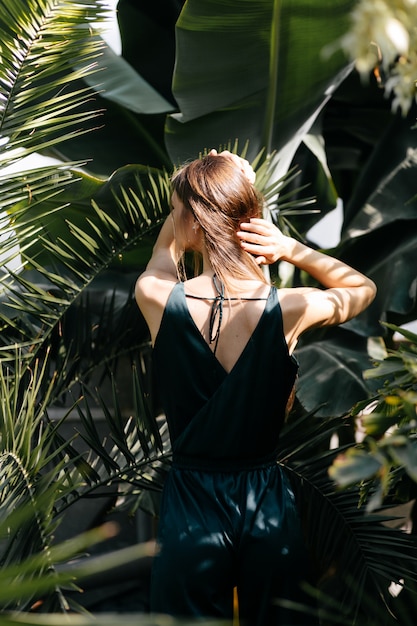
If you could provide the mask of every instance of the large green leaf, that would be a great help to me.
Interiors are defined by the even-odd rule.
[[[122,44],[122,57],[118,57],[104,44],[103,55],[96,60],[100,70],[96,80],[88,78],[79,85],[84,88],[87,81],[96,91],[94,101],[84,103],[85,111],[96,108],[102,112],[94,135],[80,135],[60,147],[59,151],[53,148],[48,153],[61,159],[63,154],[68,159],[89,158],[89,171],[102,175],[108,175],[121,166],[132,163],[141,163],[157,167],[166,166],[169,170],[172,164],[164,145],[164,133],[165,113],[176,108],[171,89],[172,74],[175,60],[174,26],[182,5],[182,0],[165,0],[161,3],[132,0],[120,0],[117,5],[117,14]]]
[[[172,77],[175,61],[175,24],[185,0],[154,0],[150,2],[146,0],[119,0],[117,4],[117,14],[122,46],[122,55],[136,71],[166,99],[175,105],[175,100],[172,94]]]
[[[375,300],[359,317],[352,320],[348,323],[348,328],[361,333],[373,336],[385,334],[380,321],[390,321],[397,324],[405,323],[417,318],[417,303],[415,290],[417,238],[416,227],[416,220],[395,220],[394,222],[378,229],[374,229],[367,235],[347,240],[336,254],[371,277],[376,282],[378,290]]]
[[[121,57],[115,54],[113,50],[97,37],[98,43],[101,47],[101,54],[97,62],[97,69],[101,71],[99,76],[86,75],[85,80],[93,89],[103,93],[106,99],[111,100],[136,113],[143,113],[154,114],[170,112],[174,110],[174,106],[166,100],[149,84]]]
[[[295,351],[300,364],[300,370],[297,388],[297,394],[300,400],[307,410],[317,410],[318,415],[330,416],[343,415],[349,411],[354,403],[369,396],[372,390],[371,384],[365,381],[362,374],[363,370],[370,366],[370,359],[367,353],[366,340],[341,329],[334,329],[312,340],[307,336],[303,345]]]
[[[417,220],[417,201],[415,197],[414,182],[417,169],[417,131],[411,128],[412,120],[415,115],[415,108],[412,114],[405,119],[399,116],[391,116],[388,125],[381,130],[381,134],[376,142],[370,155],[360,173],[359,179],[354,189],[354,193],[347,204],[342,232],[343,239],[347,239],[369,233],[383,227],[392,225],[396,220]]]
[[[417,214],[414,185],[416,166],[415,152],[417,134],[413,126],[415,115],[415,107],[406,118],[391,113],[390,104],[374,79],[365,85],[360,83],[357,74],[352,74],[346,82],[340,87],[324,113],[323,126],[329,165],[340,196],[343,202],[342,244],[330,252],[372,277],[377,284],[378,292],[375,301],[361,316],[349,322],[348,327],[355,332],[367,335],[380,335],[385,332],[379,322],[388,319],[401,323],[415,319],[417,313],[414,284],[416,275],[415,255],[417,248],[415,229]]]
[[[344,201],[345,211],[352,198],[356,193],[357,185],[360,178],[365,183],[366,179],[361,176],[363,170],[367,165],[368,160],[374,156],[374,147],[379,143],[387,128],[391,127],[394,119],[390,107],[390,101],[385,98],[375,79],[364,81],[354,70],[337,89],[323,111],[321,118],[327,158],[339,196]],[[377,176],[381,176],[386,164],[389,172],[391,160],[391,154],[386,154],[385,158],[381,159],[378,165],[376,159],[374,172],[369,172],[372,187],[376,184]],[[376,158],[379,151],[375,151]]]
[[[173,85],[173,90],[181,113],[170,116],[167,128],[167,144],[174,163],[196,155],[203,147],[216,146],[238,139],[242,146],[248,139],[252,156],[265,146],[268,151],[290,146],[293,155],[303,137],[334,90],[349,70],[347,61],[340,52],[326,57],[322,54],[327,44],[333,44],[347,29],[347,20],[353,3],[343,0],[338,1],[322,0],[281,1],[277,0],[244,1],[188,0],[177,23],[177,54]]]
[[[177,50],[174,56],[174,29],[182,4],[181,0],[158,5],[121,0],[118,4],[123,56],[140,75],[128,81],[135,87],[143,78],[161,95],[172,102],[170,84],[175,60],[174,90],[181,112],[168,119],[165,140],[174,163],[193,157],[205,148],[239,140],[240,147],[250,140],[249,157],[253,158],[261,148],[282,149],[281,162],[277,172],[277,178],[286,172],[299,145],[335,89],[351,70],[340,51],[327,57],[321,53],[327,44],[333,44],[346,30],[352,1],[338,0],[337,5],[329,0],[288,2],[275,0],[219,2],[212,0],[186,2],[177,24]],[[105,87],[97,104],[103,108],[103,123],[94,137],[87,142],[82,136],[68,142],[63,152],[72,160],[87,156],[92,158],[91,170],[100,173],[108,173],[119,166],[131,162],[145,162],[154,165],[168,165],[161,130],[162,116],[146,108],[151,115],[134,115],[130,100],[116,94],[118,105],[114,102],[112,82],[117,71],[117,63],[114,58],[108,71],[104,62],[99,61]],[[126,138],[122,145],[116,138],[121,136]]]

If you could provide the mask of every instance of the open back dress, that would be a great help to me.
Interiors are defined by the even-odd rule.
[[[151,611],[181,617],[233,618],[233,590],[237,588],[240,622],[247,626],[287,626],[294,624],[310,626],[316,622],[310,617],[284,607],[281,601],[306,601],[300,586],[309,568],[293,493],[284,471],[276,462],[287,403],[295,382],[298,367],[295,358],[290,356],[283,331],[282,314],[276,287],[271,287],[261,316],[247,344],[230,372],[225,370],[200,332],[189,312],[184,284],[180,282],[174,286],[166,305],[153,351],[154,367],[169,428],[173,453],[173,462],[163,491],[158,532],[158,549],[152,571]],[[242,298],[242,306],[251,305]]]

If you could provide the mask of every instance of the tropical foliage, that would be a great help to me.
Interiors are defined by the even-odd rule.
[[[376,71],[380,78],[385,77],[382,85],[387,96],[394,95],[391,104],[393,111],[400,110],[403,115],[407,114],[417,94],[416,86],[417,74],[417,58],[415,53],[417,32],[416,22],[417,10],[414,0],[383,0],[377,3],[367,0],[360,0],[352,12],[352,27],[342,38],[340,43],[342,47],[353,60],[359,72],[365,77],[372,71]]]
[[[153,176],[146,167],[133,171],[128,191],[120,190],[116,175],[112,183],[90,179],[70,163],[3,175],[0,182],[2,192],[1,357],[0,378],[1,400],[0,459],[2,540],[0,544],[2,571],[6,569],[10,578],[0,602],[3,609],[27,609],[35,604],[46,610],[67,610],[70,605],[67,596],[68,577],[55,575],[59,560],[51,548],[66,510],[77,501],[90,498],[106,485],[109,507],[120,495],[116,486],[122,482],[124,491],[139,491],[151,481],[152,461],[159,460],[151,483],[156,490],[164,456],[164,428],[143,432],[148,413],[140,386],[141,368],[132,370],[132,401],[136,407],[135,418],[127,422],[121,406],[114,404],[108,435],[115,445],[105,448],[92,416],[91,403],[79,404],[80,395],[94,395],[106,416],[110,415],[106,399],[98,396],[90,379],[116,371],[115,363],[127,352],[125,333],[120,330],[111,338],[119,323],[126,330],[138,321],[124,295],[122,305],[116,289],[97,306],[81,295],[94,279],[125,253],[134,240],[144,240],[167,203],[167,177],[161,172]],[[5,2],[0,9],[2,40],[1,88],[2,166],[10,164],[40,148],[48,149],[84,131],[79,126],[92,120],[98,112],[81,109],[92,91],[79,85],[80,78],[97,71],[94,64],[103,43],[92,33],[89,24],[102,19],[104,10],[100,2],[50,2]],[[67,440],[61,429],[73,409],[79,413],[87,443],[95,437],[87,457],[73,444],[74,432]],[[16,566],[39,552],[49,557],[23,571]],[[30,580],[44,573],[54,582],[22,584],[23,573]],[[89,200],[96,191],[103,208],[110,198],[113,207],[112,215]],[[128,348],[139,353],[143,339],[139,331]],[[62,420],[49,417],[50,406],[62,405]],[[16,593],[11,593],[12,580],[19,585]],[[120,220],[113,209],[122,204]],[[116,382],[109,383],[116,398]],[[71,203],[68,199],[68,186],[72,186]],[[141,197],[147,199],[144,213]],[[43,589],[50,590],[44,598]]]
[[[317,213],[306,210],[290,219],[301,237],[308,237],[311,227],[336,206],[337,196],[343,200],[343,221],[340,244],[331,251],[375,278],[380,292],[373,306],[357,320],[339,329],[306,337],[300,347],[301,377],[300,392],[308,410],[323,405],[321,412],[331,416],[348,411],[354,402],[375,391],[371,384],[362,380],[361,371],[369,366],[366,337],[385,334],[380,320],[397,324],[416,318],[416,308],[412,287],[415,276],[412,260],[416,244],[413,226],[416,214],[413,186],[416,136],[412,128],[415,112],[414,103],[406,117],[391,112],[391,104],[373,75],[365,85],[341,51],[343,36],[349,30],[351,3],[306,2],[297,4],[267,0],[258,3],[242,2],[237,20],[235,2],[188,2],[184,7],[176,1],[164,3],[163,20],[157,5],[119,0],[118,9],[123,55],[167,102],[166,114],[159,108],[153,113],[152,102],[143,95],[140,114],[133,111],[130,99],[123,108],[107,98],[107,90],[96,96],[96,103],[105,110],[103,127],[92,135],[81,136],[59,148],[69,159],[92,157],[88,167],[94,173],[104,177],[125,163],[137,162],[166,167],[197,155],[204,149],[236,142],[241,151],[248,141],[248,158],[253,159],[264,148],[277,151],[275,179],[285,174],[292,163],[302,170],[294,185],[317,199]],[[116,64],[100,72],[100,79],[107,85],[117,73]],[[163,54],[148,55],[148,44],[164,39]],[[115,137],[130,137],[116,145]],[[162,152],[156,156],[155,141]],[[174,32],[177,44],[176,54],[173,46]],[[335,53],[325,55],[331,46]],[[293,282],[305,277],[293,276]],[[278,214],[272,207],[273,219]]]
[[[344,215],[341,242],[332,252],[369,274],[379,284],[379,298],[363,316],[341,328],[309,335],[297,351],[301,366],[298,396],[305,408],[316,415],[294,415],[287,428],[281,462],[288,466],[308,519],[321,570],[329,574],[321,586],[336,598],[341,578],[345,586],[342,623],[364,623],[368,598],[382,598],[382,617],[389,623],[389,610],[400,616],[405,591],[392,601],[387,590],[391,582],[415,581],[415,555],[412,541],[357,509],[359,491],[337,492],[326,474],[338,450],[328,452],[329,437],[340,429],[340,417],[374,390],[361,372],[369,366],[368,337],[384,333],[379,320],[400,323],[416,318],[415,282],[416,208],[412,186],[415,165],[414,104],[406,117],[393,114],[375,79],[364,85],[340,49],[323,58],[322,50],[338,41],[349,28],[349,13],[354,3],[345,0],[267,1],[232,0],[194,0],[145,3],[119,0],[118,10],[124,57],[114,55],[94,29],[104,14],[104,3],[97,0],[3,0],[0,10],[1,55],[0,82],[1,167],[11,164],[36,151],[57,159],[59,164],[0,177],[2,257],[0,313],[2,426],[1,443],[2,516],[28,502],[30,519],[15,523],[1,545],[1,564],[13,564],[41,550],[48,554],[55,536],[78,501],[88,502],[105,488],[109,506],[141,507],[155,513],[169,455],[165,423],[154,419],[160,408],[149,377],[147,333],[132,298],[133,281],[148,259],[157,229],[169,207],[168,173],[181,160],[195,157],[205,149],[228,144],[247,155],[258,167],[258,185],[266,193],[271,217],[301,237],[342,198]],[[65,610],[71,600],[58,579],[42,608]],[[39,596],[33,589],[4,603],[4,608],[29,608]],[[74,412],[79,416],[80,434],[73,442],[64,429]],[[102,435],[95,419],[97,411],[105,418],[107,436]],[[312,212],[305,195],[316,196],[319,213]],[[293,284],[307,279],[296,274],[284,279]],[[272,268],[273,279],[281,280],[283,267]],[[56,568],[53,559],[35,572]],[[358,585],[346,585],[346,571]]]
[[[385,358],[375,363],[375,367],[366,371],[364,377],[377,379],[381,386],[374,398],[359,403],[352,409],[352,414],[358,421],[358,426],[362,431],[364,436],[360,444],[350,449],[333,464],[331,471],[334,478],[341,485],[356,483],[362,484],[364,494],[372,488],[374,492],[368,508],[380,506],[384,498],[395,497],[399,501],[415,498],[417,477],[416,468],[416,457],[417,357],[417,335],[409,331],[392,326],[391,330],[402,334],[402,339],[398,348],[389,350]]]

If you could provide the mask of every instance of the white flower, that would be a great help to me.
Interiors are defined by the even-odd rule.
[[[409,52],[411,33],[416,28],[417,20],[417,3],[415,9],[406,6],[411,2],[415,3],[417,0],[373,0],[360,0],[351,14],[352,26],[350,31],[341,41],[342,47],[356,64],[360,73],[369,73],[379,61],[387,68],[394,62],[398,55],[404,55]],[[379,58],[375,51],[379,51]]]
[[[355,63],[358,71],[363,76],[368,77],[371,71],[381,64],[388,78],[385,85],[385,94],[389,96],[393,95],[392,110],[400,109],[403,115],[407,114],[416,95],[417,71],[417,0],[359,0],[351,14],[352,27],[340,42],[341,46]]]
[[[403,24],[397,19],[393,18],[389,18],[386,23],[385,28],[386,35],[388,39],[394,47],[398,53],[402,54],[406,54],[408,52],[409,44],[409,34]]]
[[[392,109],[394,111],[400,110],[403,116],[407,115],[413,100],[416,96],[417,70],[417,57],[415,53],[407,59],[401,57],[393,69],[385,84],[385,94],[388,96],[393,94]]]

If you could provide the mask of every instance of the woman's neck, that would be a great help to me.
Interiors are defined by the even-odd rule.
[[[248,273],[247,276],[238,278],[234,275],[227,273],[221,277],[217,276],[218,279],[222,278],[226,292],[230,295],[237,294],[255,289],[260,287],[262,283],[257,275]],[[206,277],[212,280],[216,273],[210,263],[203,263],[202,271],[199,275],[199,277]]]

